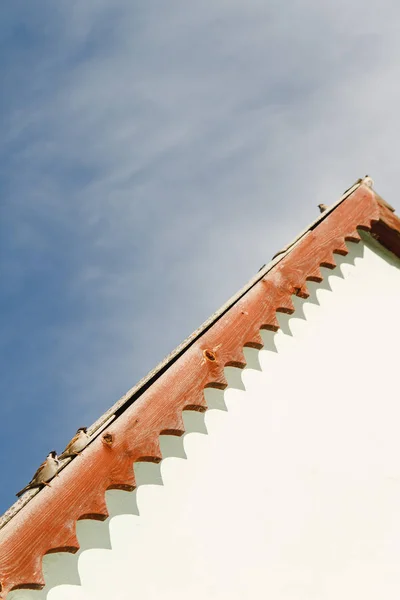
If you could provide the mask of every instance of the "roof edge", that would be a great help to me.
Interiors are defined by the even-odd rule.
[[[173,365],[175,361],[211,327],[255,285],[277,265],[307,233],[321,222],[360,186],[365,180],[369,181],[371,179],[367,176],[359,179],[343,193],[341,197],[324,211],[287,245],[274,255],[270,262],[263,266],[243,287],[218,309],[178,346],[122,396],[102,415],[87,429],[91,438],[90,443],[103,431],[105,427],[135,401],[160,377]],[[8,509],[0,518],[0,530],[34,497],[41,491],[37,488],[27,492]],[[63,462],[62,468],[65,468],[71,459]]]
[[[162,458],[158,439],[160,434],[182,435],[184,431],[182,410],[207,410],[203,389],[210,387],[225,389],[227,382],[224,375],[224,367],[231,365],[243,368],[246,363],[242,347],[248,346],[260,349],[263,345],[259,329],[279,330],[276,312],[294,313],[291,295],[308,298],[307,281],[322,281],[321,267],[336,267],[334,254],[347,254],[346,242],[360,242],[359,229],[370,232],[381,244],[400,257],[400,220],[387,204],[361,179],[344,196],[321,216],[275,259],[261,271],[239,292],[141,382],[131,390],[106,414],[92,426],[93,433],[106,429],[110,443],[104,443],[103,436],[97,435],[83,454],[60,473],[51,486],[30,497],[28,503],[12,514],[8,510],[9,518],[0,532],[0,579],[2,596],[12,589],[24,588],[41,589],[44,584],[41,566],[43,555],[57,551],[77,552],[79,546],[75,531],[76,521],[83,518],[104,520],[108,516],[104,491],[113,488],[131,490],[136,487],[132,463],[145,460],[158,462]],[[128,402],[136,391],[140,392],[135,402]],[[151,382],[146,388],[143,381]]]

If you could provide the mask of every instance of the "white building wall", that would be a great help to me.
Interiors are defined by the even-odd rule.
[[[183,600],[269,598],[276,600],[399,599],[400,595],[400,396],[399,376],[400,316],[400,263],[371,245],[351,245],[348,257],[337,257],[338,266],[334,271],[322,270],[326,278],[321,285],[309,283],[312,296],[307,302],[295,297],[295,316],[278,315],[282,330],[276,334],[264,332],[265,350],[245,350],[250,366],[241,372],[232,368],[226,369],[231,386],[224,392],[207,389],[206,394],[213,408],[204,415],[186,412],[185,423],[189,432],[183,438],[161,437],[164,459],[160,465],[140,463],[135,466],[140,486],[136,492],[109,491],[106,496],[111,516],[105,523],[86,521],[78,523],[78,536],[82,547],[77,556],[61,554],[44,557],[47,586],[41,593],[23,590],[10,593],[10,600],[47,597],[51,600],[137,599]]]

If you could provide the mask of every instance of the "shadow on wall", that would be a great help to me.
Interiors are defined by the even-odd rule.
[[[150,462],[139,462],[134,464],[137,487],[135,491],[110,490],[106,492],[106,500],[110,518],[103,522],[92,520],[82,520],[77,522],[77,535],[81,549],[74,555],[66,553],[58,553],[46,555],[43,560],[43,569],[46,585],[42,591],[28,590],[14,590],[8,595],[8,600],[41,600],[47,597],[48,592],[56,586],[66,584],[70,586],[80,586],[79,559],[84,552],[98,548],[112,550],[110,527],[112,520],[120,515],[130,515],[136,519],[140,518],[140,493],[143,486],[163,486],[162,467],[166,459],[187,460],[187,441],[190,436],[207,435],[206,415],[211,411],[229,412],[225,397],[226,392],[230,389],[245,390],[246,372],[268,370],[268,361],[279,352],[276,342],[278,337],[292,337],[296,335],[292,327],[296,320],[306,320],[305,305],[312,304],[319,306],[320,293],[330,293],[331,289],[328,278],[332,276],[343,278],[344,276],[341,269],[343,265],[354,265],[356,260],[364,256],[364,244],[348,243],[349,252],[347,256],[335,255],[337,267],[333,270],[321,268],[323,279],[322,283],[306,282],[310,295],[307,300],[292,296],[295,311],[293,315],[276,313],[281,330],[275,333],[265,330],[260,331],[265,347],[260,351],[247,347],[243,350],[248,365],[243,371],[236,367],[225,367],[225,374],[229,385],[225,392],[212,388],[205,389],[205,396],[209,410],[205,413],[184,410],[183,416],[185,431],[184,436],[160,435],[160,444],[163,460],[158,464]],[[261,354],[263,359],[261,367],[260,358]]]

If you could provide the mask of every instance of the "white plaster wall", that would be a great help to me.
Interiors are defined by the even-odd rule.
[[[111,516],[106,523],[85,521],[78,523],[78,535],[82,548],[77,556],[62,554],[45,556],[46,589],[42,592],[20,591],[10,593],[10,599],[89,600],[102,598],[183,600],[269,598],[276,600],[398,599],[400,595],[400,393],[399,385],[400,295],[400,264],[369,244],[350,245],[349,257],[337,257],[338,267],[333,271],[324,270],[324,284],[308,284],[313,296],[307,302],[295,297],[295,316],[278,315],[283,329],[276,334],[265,332],[266,350],[245,350],[250,366],[243,371],[226,369],[231,386],[224,392],[206,390],[207,399],[214,408],[205,414],[185,412],[185,423],[189,432],[183,438],[161,437],[164,460],[160,465],[141,463],[134,466],[140,485],[136,492],[111,491],[106,494]]]

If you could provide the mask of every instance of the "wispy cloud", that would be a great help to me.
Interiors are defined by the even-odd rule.
[[[397,34],[400,10],[396,2],[385,1],[378,7],[352,0],[327,7],[316,0],[290,4],[215,0],[195,4],[186,2],[72,1],[56,3],[43,0],[31,6],[21,1],[1,9],[0,66],[3,84],[0,162],[1,209],[2,343],[3,452],[13,453],[1,495],[2,508],[12,501],[13,490],[21,486],[50,447],[60,448],[77,426],[91,422],[251,276],[281,246],[316,215],[318,202],[332,202],[354,179],[370,171],[380,192],[396,204],[400,45]]]

